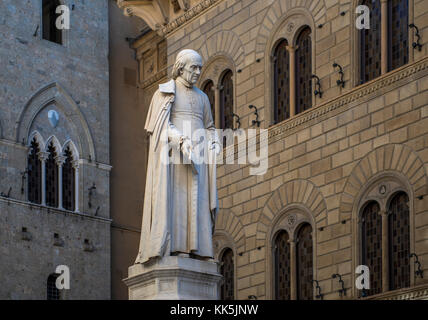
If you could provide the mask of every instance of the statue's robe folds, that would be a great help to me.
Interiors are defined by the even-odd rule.
[[[212,141],[218,141],[211,113],[210,103],[205,93],[195,87],[187,87],[178,80],[172,80],[167,83],[161,84],[153,96],[146,121],[145,128],[150,135],[150,141],[140,245],[136,263],[144,263],[153,258],[166,256],[172,253],[189,253],[208,258],[213,258],[212,231],[213,224],[218,208],[216,181],[215,150],[210,151],[206,154],[212,159],[208,163],[183,163],[179,164],[170,161],[171,149],[179,150],[179,140],[186,130],[183,126],[186,121],[191,123],[192,130],[199,129],[207,129],[206,140],[209,146]]]

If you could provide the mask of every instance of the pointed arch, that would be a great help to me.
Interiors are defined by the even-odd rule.
[[[28,147],[29,145],[30,147],[33,140],[34,139],[35,139],[39,146],[40,150],[45,150],[45,145],[44,140],[41,134],[36,130],[29,135],[27,143]]]
[[[80,158],[78,150],[73,141],[69,139],[69,140],[66,141],[63,146],[62,149],[63,152],[69,147],[72,154],[73,159],[78,160]]]
[[[92,160],[96,160],[96,154],[95,145],[88,125],[84,116],[79,107],[74,101],[72,97],[66,91],[58,82],[53,82],[37,90],[24,106],[19,116],[14,129],[15,140],[20,143],[23,141],[28,144],[29,131],[34,120],[41,110],[50,104],[54,104],[65,116],[79,140],[75,142],[80,155],[83,157],[87,158],[91,157]]]
[[[59,141],[55,135],[51,135],[46,141],[44,151],[47,152],[50,144],[52,143],[55,148],[56,152],[58,155],[62,154],[63,149]]]

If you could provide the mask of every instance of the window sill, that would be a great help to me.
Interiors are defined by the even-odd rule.
[[[428,300],[428,282],[422,284],[405,288],[399,289],[378,294],[374,295],[364,298],[359,298],[362,300]]]

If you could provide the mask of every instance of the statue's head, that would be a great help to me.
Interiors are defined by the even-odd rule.
[[[175,64],[174,64],[172,72],[172,76],[174,80],[180,77],[184,79],[188,83],[192,85],[196,84],[201,74],[201,70],[203,65],[202,61],[202,57],[195,51],[190,49],[185,49],[178,53]]]

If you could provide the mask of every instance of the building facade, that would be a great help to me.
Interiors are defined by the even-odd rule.
[[[108,16],[108,2],[103,0],[90,1],[46,0],[16,1],[6,0],[0,2],[0,92],[0,253],[0,299],[110,299],[110,191],[109,119]],[[57,266],[68,266],[70,278],[70,289],[59,291],[55,285],[59,272]],[[66,28],[68,11],[70,18],[70,29]],[[65,29],[55,27],[58,20]]]
[[[142,18],[153,31],[142,36],[133,42],[139,67],[138,85],[144,92],[143,109],[147,112],[149,101],[158,84],[166,79],[180,50],[190,48],[202,53],[205,65],[199,85],[209,96],[217,128],[268,129],[268,169],[264,174],[250,175],[250,164],[219,165],[217,182],[220,205],[214,236],[214,246],[223,276],[222,299],[399,299],[428,297],[428,284],[418,271],[428,272],[428,105],[428,0],[333,1],[325,0],[246,0],[158,1],[144,4],[130,1],[116,1],[126,14]],[[357,29],[357,20],[364,11],[355,11],[360,4],[369,9],[370,29]],[[360,290],[357,286],[362,264],[370,271],[370,290]],[[237,158],[237,148],[230,147],[223,152],[231,152]]]

